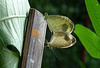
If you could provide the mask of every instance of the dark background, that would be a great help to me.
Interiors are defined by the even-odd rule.
[[[86,68],[100,68],[100,60],[98,59],[96,59],[92,57],[84,50],[83,46],[80,41],[74,33],[72,33],[76,38],[77,39],[77,43],[72,47],[65,49],[63,49],[53,48],[54,52],[53,54],[52,50],[47,47],[44,48],[44,51],[42,64],[42,68],[82,68],[80,61],[85,64]],[[63,15],[69,17],[74,23],[75,24],[81,24],[89,28],[93,31],[94,31],[93,27],[92,26],[87,13],[85,4],[84,0],[29,0],[30,5],[31,7],[36,9],[40,11],[43,15],[46,11],[49,15]],[[49,30],[50,29],[47,29],[46,38],[48,40],[50,40],[51,34]],[[56,54],[56,58],[55,56]]]

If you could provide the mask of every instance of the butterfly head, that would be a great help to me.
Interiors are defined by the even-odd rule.
[[[44,19],[47,20],[48,18],[48,13],[45,13],[44,15]]]

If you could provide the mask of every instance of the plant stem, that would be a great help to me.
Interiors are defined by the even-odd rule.
[[[85,63],[85,55],[86,51],[84,47],[82,47],[82,55],[81,60],[84,65]]]
[[[89,28],[90,20],[89,15],[88,17],[88,13],[86,13],[86,20],[85,27]]]
[[[82,55],[81,60],[83,63],[84,65],[85,63],[85,57],[86,51],[84,47],[82,49]],[[88,14],[86,12],[86,18],[85,27],[89,28],[90,20]]]

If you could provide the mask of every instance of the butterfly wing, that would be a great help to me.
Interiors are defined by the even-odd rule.
[[[63,48],[67,48],[73,46],[76,42],[75,36],[74,38],[71,34],[63,32],[55,32],[52,36],[48,46],[49,47]]]
[[[48,24],[49,28],[51,32],[58,32],[58,31],[62,32],[66,32],[71,33],[73,31],[74,25],[72,21],[67,17],[58,15],[48,15],[48,18],[46,20]]]

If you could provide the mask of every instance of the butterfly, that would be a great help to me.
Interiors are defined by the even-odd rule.
[[[48,47],[52,47],[61,48],[66,48],[70,47],[76,43],[76,41],[75,37],[68,33],[62,32],[54,32],[54,33],[51,38],[49,44],[48,42]]]
[[[72,33],[72,32],[74,28],[74,24],[68,17],[57,15],[48,15],[46,12],[45,15],[45,19],[47,22],[49,28],[51,32],[60,32],[58,31],[63,32],[65,32]]]
[[[46,21],[51,32],[53,32],[53,34],[50,40],[50,42],[48,42],[48,47],[64,48],[66,48],[70,47],[76,43],[76,41],[75,37],[71,35],[72,32],[74,28],[74,24],[69,18],[65,16],[55,15],[48,15],[46,12],[44,17]]]

